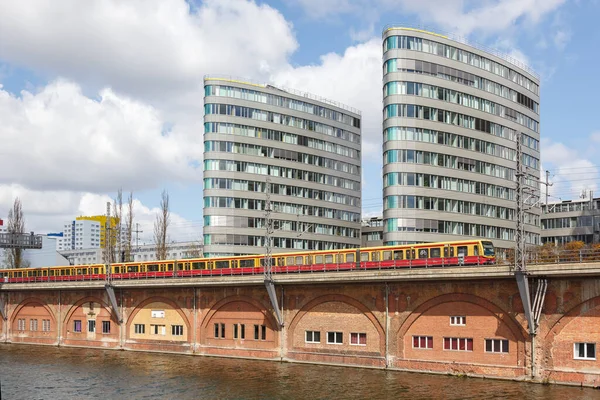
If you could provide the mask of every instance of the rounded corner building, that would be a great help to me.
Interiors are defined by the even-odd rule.
[[[266,220],[265,205],[269,194],[274,232],[271,236],[273,252],[340,249],[360,247],[361,185],[361,117],[358,111],[343,105],[293,90],[224,77],[205,77],[204,156],[203,196],[204,200],[204,252],[207,257],[265,253]]]
[[[472,238],[490,238],[496,247],[503,249],[514,248],[516,211],[517,138],[521,137],[522,161],[525,186],[539,192],[540,163],[539,78],[529,67],[496,52],[491,53],[469,45],[463,40],[409,27],[390,27],[383,30],[383,199],[384,245],[461,240]],[[540,209],[536,206],[526,208],[524,219],[524,237],[528,244],[540,244]]]

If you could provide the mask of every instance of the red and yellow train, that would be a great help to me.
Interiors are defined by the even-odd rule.
[[[350,249],[280,253],[272,254],[272,273],[339,271],[397,268],[436,267],[495,264],[495,251],[491,241],[479,240],[459,241]],[[183,277],[262,274],[264,269],[265,255],[236,256],[174,260],[116,263],[108,265],[100,264],[0,270],[0,283],[10,283],[60,281],[103,280],[110,274],[111,279],[134,279],[162,277]]]

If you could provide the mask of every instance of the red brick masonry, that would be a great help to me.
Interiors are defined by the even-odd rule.
[[[284,328],[279,328],[265,289],[261,286],[136,289],[115,289],[124,322],[119,324],[104,290],[20,290],[0,292],[7,304],[8,320],[0,320],[0,342],[156,351],[361,366],[428,372],[472,375],[596,386],[600,386],[600,358],[595,353],[600,350],[600,280],[596,278],[550,278],[535,344],[535,357],[531,357],[532,341],[528,333],[520,298],[514,278],[466,281],[412,282],[299,285],[277,286],[277,291],[285,323]],[[170,310],[166,320],[141,316],[150,314],[149,309]],[[135,324],[145,323],[143,338],[135,330]],[[155,334],[155,325],[165,326],[163,333]]]

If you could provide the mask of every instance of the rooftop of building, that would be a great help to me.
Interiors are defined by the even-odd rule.
[[[530,74],[538,80],[541,79],[539,75],[534,69],[524,62],[496,49],[482,44],[476,41],[468,39],[459,35],[449,32],[443,32],[437,31],[425,26],[406,24],[389,24],[384,26],[382,33],[382,37],[389,31],[395,29],[399,29],[418,32],[436,36],[462,44],[487,53],[505,61],[522,70]]]
[[[277,90],[289,94],[310,99],[316,101],[350,112],[361,117],[361,111],[355,108],[333,100],[327,99],[317,95],[308,92],[304,92],[299,90],[269,83],[261,83],[250,79],[227,75],[212,74],[210,75],[205,75],[203,80],[214,80],[248,85],[266,89]]]

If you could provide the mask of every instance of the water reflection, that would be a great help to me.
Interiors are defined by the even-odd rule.
[[[17,345],[0,345],[0,376],[2,383],[2,399],[49,399],[54,398],[107,399],[154,399],[158,398],[187,399],[398,399],[479,399],[484,398],[507,399],[600,399],[600,391],[562,386],[547,386],[514,382],[364,369],[179,355]]]

